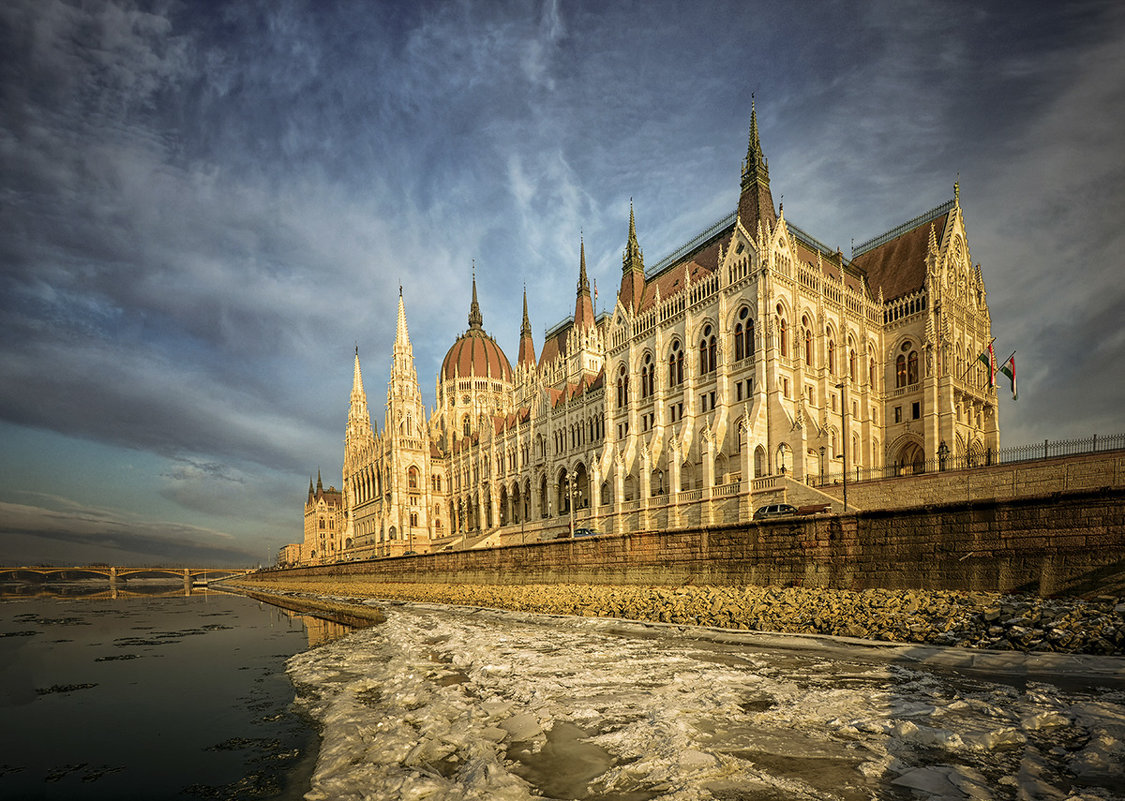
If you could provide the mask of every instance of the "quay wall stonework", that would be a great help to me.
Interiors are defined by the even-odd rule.
[[[1125,488],[1125,451],[1114,451],[1058,457],[967,469],[931,472],[907,477],[893,477],[875,481],[848,482],[848,502],[859,509],[889,509],[981,499],[1004,500],[1050,496],[1054,494],[1097,490],[1112,487]],[[817,488],[822,492],[840,501],[843,495],[843,485],[834,483]]]
[[[501,585],[551,584],[645,586],[798,586],[839,590],[896,589],[950,590],[1088,597],[1103,595],[1125,596],[1125,488],[1107,488],[1010,499],[980,499],[894,509],[695,528],[672,532],[651,532],[532,543],[489,549],[458,551],[286,569],[256,574],[261,582],[303,577],[362,576],[378,582]]]

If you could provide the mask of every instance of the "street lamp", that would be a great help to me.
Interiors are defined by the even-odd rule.
[[[576,471],[572,470],[567,474],[568,484],[568,498],[569,518],[570,536],[573,540],[575,527],[574,516],[574,509],[575,491],[577,475]]]
[[[845,396],[845,383],[841,382],[835,386],[841,391],[841,407],[842,429],[841,433],[842,447],[842,465],[843,487],[843,497],[844,511],[846,514],[848,508],[847,499],[847,443],[848,439]]]
[[[825,483],[825,455],[826,449],[823,445],[819,447],[820,455],[820,483],[822,487]]]

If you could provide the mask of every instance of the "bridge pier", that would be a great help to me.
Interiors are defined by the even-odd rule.
[[[192,593],[192,580],[189,568],[185,568],[183,571],[184,587],[185,596],[190,596]]]

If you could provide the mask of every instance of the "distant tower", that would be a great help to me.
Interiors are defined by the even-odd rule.
[[[300,561],[304,563],[335,561],[343,547],[343,529],[344,513],[342,493],[334,487],[324,488],[319,468],[315,488],[310,477],[309,491],[304,510],[304,542],[301,548]]]
[[[366,395],[363,385],[357,345],[355,353],[353,372],[353,386],[349,402],[348,421],[345,433],[345,443],[342,473],[344,527],[343,538],[346,545],[356,541],[355,513],[358,500],[356,489],[349,480],[349,476],[355,476],[361,465],[372,458],[376,433],[371,424]],[[310,480],[310,494],[313,487]]]

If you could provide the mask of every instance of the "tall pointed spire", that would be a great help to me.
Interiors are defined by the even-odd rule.
[[[777,220],[772,199],[768,167],[768,161],[764,156],[761,146],[756,117],[756,107],[752,96],[752,107],[748,148],[746,158],[742,166],[741,191],[738,210],[739,218],[746,229],[751,232],[755,231],[758,223],[766,220],[773,226]]]
[[[475,259],[473,263],[472,284],[472,300],[468,320],[470,329],[474,330],[482,328],[483,321],[477,297],[477,292],[475,278]]]
[[[579,331],[584,331],[594,326],[594,315],[589,282],[587,277],[584,246],[584,240],[580,238],[580,273],[577,285],[577,293],[574,320],[574,328]]]
[[[523,316],[520,334],[520,340],[517,364],[519,366],[532,368],[536,367],[536,361],[531,326],[528,311],[526,289],[525,285],[523,295]]]
[[[622,271],[622,281],[619,296],[623,304],[627,307],[636,309],[640,305],[645,285],[643,254],[638,242],[632,200],[630,200],[629,228],[626,247],[623,254]]]
[[[353,386],[349,403],[348,421],[345,440],[347,449],[353,449],[358,448],[370,441],[373,435],[365,390],[363,384],[358,349],[356,345],[353,372]]]
[[[394,346],[396,353],[400,347],[410,349],[410,344],[403,299],[402,288],[400,284],[400,291],[398,303],[396,331],[396,336]]]
[[[411,395],[418,392],[416,371],[414,364],[412,348],[409,337],[403,296],[400,286],[400,295],[398,301],[396,336],[393,347],[393,357],[389,392],[393,391],[395,387],[408,388]]]
[[[323,487],[320,468],[318,466],[318,472],[317,476],[316,489],[317,495],[320,496],[323,492]]]

